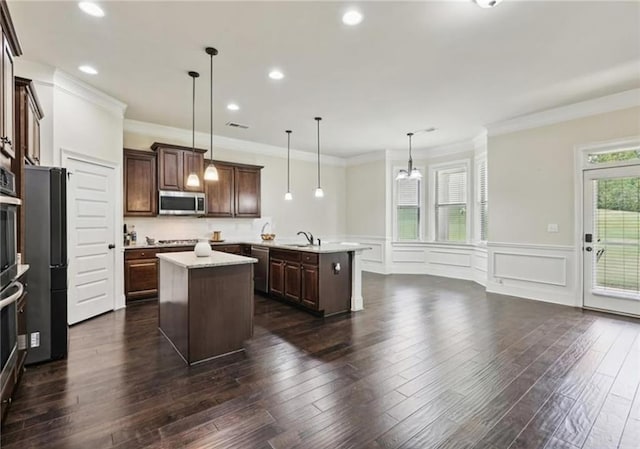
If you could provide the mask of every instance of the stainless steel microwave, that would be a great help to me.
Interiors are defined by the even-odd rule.
[[[196,192],[159,191],[159,208],[158,213],[161,215],[205,215],[205,194]]]

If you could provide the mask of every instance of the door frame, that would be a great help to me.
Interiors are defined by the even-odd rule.
[[[60,163],[63,168],[68,168],[70,159],[90,164],[99,165],[114,170],[116,180],[115,219],[114,233],[113,240],[116,246],[114,249],[114,305],[113,310],[117,310],[126,307],[126,301],[124,293],[124,273],[123,240],[119,236],[118,229],[123,229],[123,215],[118,212],[123,210],[122,195],[123,188],[122,169],[122,162],[118,163],[92,156],[73,150],[62,147],[60,150]],[[73,248],[69,247],[68,252],[70,261],[75,256]],[[67,210],[67,220],[69,224],[70,209]]]
[[[640,165],[640,163],[618,162],[594,165],[588,164],[587,155],[591,152],[604,152],[608,150],[621,150],[628,146],[629,149],[640,146],[640,135],[604,141],[579,144],[574,147],[574,246],[576,290],[577,295],[575,305],[584,309],[602,311],[613,314],[626,315],[618,312],[585,307],[584,302],[585,293],[584,288],[583,236],[585,232],[583,224],[584,210],[584,172],[588,170]]]

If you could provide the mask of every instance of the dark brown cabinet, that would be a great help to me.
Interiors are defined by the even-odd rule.
[[[301,303],[307,307],[318,310],[318,291],[319,277],[318,275],[319,271],[317,265],[302,264],[301,269],[301,292],[300,299]]]
[[[216,163],[216,168],[218,172],[218,181],[211,182],[205,181],[206,207],[206,215],[212,217],[234,217],[234,167],[226,164]],[[209,160],[204,162],[208,164]]]
[[[218,171],[219,179],[213,182],[205,182],[205,191],[207,199],[207,216],[216,217],[259,218],[261,214],[261,169],[264,167],[216,161],[205,160],[205,165],[213,162]]]
[[[42,108],[39,102],[33,82],[27,78],[15,77],[15,137],[14,148],[16,151],[16,159],[23,158],[30,164],[40,165],[40,121],[44,116]]]
[[[260,168],[254,167],[234,167],[235,212],[235,217],[258,218],[261,216],[261,173]]]
[[[269,276],[270,286],[269,292],[272,297],[284,300],[317,314],[328,315],[345,312],[350,309],[351,295],[351,261],[349,253],[317,253],[280,249],[271,249],[270,254],[270,272]]]
[[[238,255],[242,255],[243,253],[243,245],[237,244],[230,244],[226,245],[212,245],[212,249],[215,251],[223,252]]]
[[[183,154],[183,191],[204,192],[204,182],[203,178],[204,170],[204,158],[202,153],[190,151],[185,151]],[[189,174],[194,172],[199,175],[200,185],[196,187],[191,187],[186,184]]]
[[[271,295],[278,297],[284,297],[284,287],[285,283],[284,278],[285,262],[282,260],[271,258],[270,263],[269,278],[270,276],[269,286],[269,290]]]
[[[285,298],[296,302],[300,302],[301,284],[301,267],[300,263],[287,261],[284,267],[284,285],[285,289],[284,294]]]
[[[156,255],[158,251],[154,249],[134,249],[125,251],[125,263],[124,272],[125,294],[127,300],[132,300],[150,298],[156,297],[158,292],[158,262]]]
[[[151,149],[157,153],[158,178],[158,190],[179,191],[187,191],[204,192],[203,177],[204,158],[203,154],[207,151],[202,149],[193,149],[189,147],[160,143],[157,142],[152,144]],[[190,187],[186,185],[188,175],[194,170],[200,179],[200,187]]]
[[[124,216],[153,216],[157,215],[156,159],[156,154],[150,152],[124,149]]]
[[[3,32],[2,39],[2,62],[1,67],[2,103],[1,101],[2,116],[0,122],[0,141],[2,145],[2,150],[4,154],[12,158],[15,158],[14,134],[14,52],[7,36]]]

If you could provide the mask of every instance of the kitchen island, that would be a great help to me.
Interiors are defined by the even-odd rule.
[[[170,342],[185,362],[191,365],[224,355],[243,350],[244,341],[253,335],[253,265],[257,259],[214,251],[209,257],[196,257],[193,251],[156,254],[159,260],[159,329]]]

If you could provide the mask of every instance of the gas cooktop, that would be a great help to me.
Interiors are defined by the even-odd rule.
[[[199,241],[196,239],[177,239],[175,240],[158,240],[159,245],[160,244],[186,244],[184,245],[194,244],[194,245]]]

